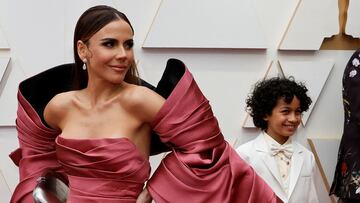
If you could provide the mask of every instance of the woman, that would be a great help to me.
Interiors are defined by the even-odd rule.
[[[360,162],[360,150],[359,146],[360,140],[360,128],[359,124],[360,120],[360,96],[359,92],[360,78],[359,72],[360,64],[360,49],[356,49],[350,58],[343,72],[342,85],[343,86],[342,91],[344,114],[344,118],[343,133],[338,151],[337,164],[335,170],[334,177],[330,191],[330,194],[333,194],[339,197],[339,203],[347,203],[360,202],[360,166],[358,162]]]
[[[87,72],[88,80],[86,88],[67,92],[56,95],[47,105],[44,112],[45,121],[54,129],[61,131],[56,141],[58,158],[67,172],[70,184],[69,202],[85,202],[84,198],[98,198],[97,191],[101,190],[104,196],[115,196],[120,187],[124,193],[119,200],[132,202],[139,194],[149,176],[150,166],[148,159],[150,152],[150,141],[151,129],[149,125],[164,102],[163,97],[148,89],[138,85],[133,50],[133,29],[125,15],[112,8],[103,6],[89,9],[81,16],[76,26],[74,40],[76,70]],[[79,168],[77,164],[84,164],[87,160],[90,165]],[[86,182],[93,185],[96,181],[96,186],[89,189],[88,185],[84,188]],[[106,188],[117,188],[116,194]],[[95,180],[99,175],[102,180]],[[112,169],[106,172],[103,168]],[[94,164],[94,159],[100,163]],[[132,183],[130,190],[128,182]],[[122,167],[125,163],[129,167]],[[74,160],[75,156],[80,160]],[[87,173],[93,170],[93,174]],[[86,152],[91,149],[91,153]],[[104,194],[106,190],[109,194]]]
[[[141,81],[137,78],[133,52],[133,28],[125,15],[113,8],[106,6],[98,6],[89,9],[83,13],[76,26],[74,39],[75,75],[74,83],[75,87],[67,87],[66,79],[72,77],[71,72],[67,70],[68,66],[53,69],[41,74],[42,83],[52,84],[49,89],[45,89],[45,93],[34,100],[34,95],[26,95],[27,91],[23,91],[19,94],[20,107],[17,121],[19,131],[20,149],[11,155],[20,168],[20,183],[17,187],[12,198],[11,202],[32,202],[31,192],[35,185],[37,177],[41,176],[46,170],[53,170],[64,174],[65,182],[69,181],[70,187],[69,202],[87,202],[87,199],[97,199],[101,196],[112,196],[112,194],[104,194],[98,195],[99,191],[103,193],[111,188],[123,189],[120,195],[122,202],[127,201],[134,202],[142,190],[144,183],[149,178],[150,168],[148,160],[150,152],[151,130],[149,124],[165,100],[153,91],[138,85]],[[77,154],[83,148],[72,148],[73,145],[91,147],[95,145],[99,147],[95,157],[90,154],[83,153]],[[93,164],[96,157],[101,155],[114,161],[105,164],[101,163]],[[39,82],[25,81],[20,86],[21,90],[30,89],[26,86],[35,86]],[[41,115],[43,111],[44,118],[41,122],[33,115],[35,122],[27,121],[28,117],[37,113]],[[78,168],[76,161],[83,162],[89,161],[93,166]],[[62,78],[56,82],[44,80],[47,76],[55,76],[52,72],[61,73],[52,78]],[[21,93],[31,102],[36,112],[28,112],[32,109]],[[76,157],[80,160],[67,160],[68,157]],[[55,96],[54,89],[63,92]],[[44,111],[40,106],[47,103]],[[111,168],[110,172],[101,169]],[[129,182],[133,183],[131,187],[127,186]],[[97,176],[102,179],[94,181]],[[96,188],[88,186],[96,184]],[[55,160],[59,159],[60,165]],[[47,127],[41,124],[46,123]],[[90,184],[85,184],[90,180]]]
[[[157,202],[276,202],[277,198],[268,186],[256,175],[252,169],[239,158],[223,137],[208,102],[197,86],[190,73],[180,60],[170,59],[156,91],[160,94],[138,85],[133,52],[133,29],[125,15],[113,8],[106,6],[95,6],[84,12],[77,23],[74,36],[75,78],[79,90],[67,91],[56,95],[46,105],[44,112],[44,119],[53,135],[46,144],[56,142],[56,158],[60,164],[51,168],[63,173],[68,180],[70,189],[67,202],[150,202],[152,197]],[[148,159],[150,152],[152,130],[159,134],[161,141],[172,148],[173,152],[167,155],[147,184],[147,189],[143,190],[144,183],[149,179],[150,166]],[[24,159],[24,151],[20,155],[12,154],[15,160]],[[32,181],[39,173],[25,176]],[[20,133],[19,138],[27,133]],[[52,149],[48,149],[49,153],[53,153]]]

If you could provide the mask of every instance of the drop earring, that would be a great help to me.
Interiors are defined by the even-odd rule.
[[[85,59],[84,58],[83,63],[82,69],[85,70],[87,69],[86,62],[87,64],[87,60]]]

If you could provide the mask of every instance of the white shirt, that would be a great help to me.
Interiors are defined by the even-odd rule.
[[[289,186],[289,179],[291,164],[291,158],[292,157],[288,158],[283,151],[280,151],[274,155],[274,157],[276,161],[282,181],[282,187],[285,193],[288,194]],[[270,154],[271,152],[272,145],[274,147],[283,147],[287,146],[288,147],[292,147],[292,141],[291,137],[282,145],[280,144],[265,132],[263,132],[263,135],[269,148]]]

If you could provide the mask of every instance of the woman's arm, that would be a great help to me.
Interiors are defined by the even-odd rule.
[[[150,194],[146,188],[140,193],[140,194],[137,199],[136,203],[151,203],[152,199],[151,195]]]

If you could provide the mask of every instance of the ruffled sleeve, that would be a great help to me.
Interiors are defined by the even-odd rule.
[[[15,190],[10,201],[12,203],[22,202],[23,203],[34,202],[32,195],[32,193],[36,185],[37,179],[47,171],[52,170],[56,172],[63,173],[63,171],[57,160],[55,150],[55,138],[60,133],[48,128],[42,124],[41,120],[36,112],[23,96],[19,90],[18,95],[18,102],[19,100],[16,123],[16,127],[18,132],[19,148],[10,154],[10,157],[17,166],[19,166],[20,181]]]
[[[186,203],[191,202],[223,202],[248,202],[261,203],[278,202],[277,197],[264,181],[258,176],[250,166],[241,159],[229,144],[225,141],[218,124],[217,120],[214,116],[208,101],[202,93],[196,83],[191,74],[185,67],[182,62],[172,58],[168,63],[167,69],[172,68],[172,71],[178,72],[176,69],[184,73],[169,95],[163,106],[152,123],[153,129],[160,137],[161,141],[173,147],[173,151],[164,158],[155,172],[148,182],[148,189],[154,199],[157,203],[168,202]]]

